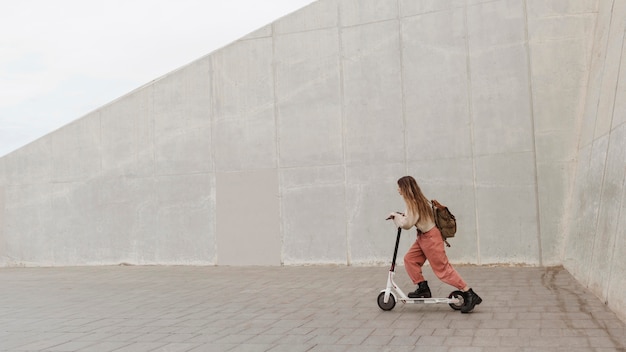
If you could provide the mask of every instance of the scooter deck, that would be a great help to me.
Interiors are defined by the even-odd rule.
[[[402,298],[398,298],[399,301],[404,303],[413,304],[439,304],[443,303],[448,304],[452,303],[453,304],[457,304],[461,302],[458,299],[454,298],[405,298],[407,299]]]

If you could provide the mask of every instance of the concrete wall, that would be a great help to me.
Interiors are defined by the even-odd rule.
[[[0,159],[0,266],[30,265],[181,264],[260,265],[328,263],[365,264],[389,262],[395,229],[383,220],[387,212],[404,208],[394,181],[406,174],[415,175],[427,195],[448,204],[457,216],[460,230],[448,254],[454,263],[552,265],[562,264],[622,316],[626,315],[626,261],[625,208],[626,138],[626,0],[501,0],[399,1],[377,0],[320,0],[129,94]],[[409,245],[412,234],[405,233],[402,249]]]
[[[180,69],[173,72],[0,159],[0,265],[70,265],[127,263],[262,265],[317,263],[364,264],[389,262],[395,229],[383,220],[388,212],[405,206],[396,192],[396,180],[407,173],[415,176],[427,195],[449,205],[459,220],[459,232],[448,255],[455,263],[551,265],[560,263],[568,218],[566,200],[574,188],[579,123],[588,93],[598,89],[590,78],[591,52],[598,9],[597,1],[469,0],[444,1],[320,0]],[[414,234],[406,233],[401,248],[407,248]]]
[[[0,261],[2,265],[90,265],[121,263],[207,264],[215,257],[215,194],[213,164],[206,155],[211,149],[211,136],[209,62],[201,60],[134,92],[0,159],[1,188],[3,193]]]
[[[574,187],[569,204],[568,220],[569,226],[564,248],[564,266],[581,282],[586,285],[624,319],[626,318],[626,299],[623,294],[626,288],[626,191],[626,0],[599,1],[598,16],[593,44],[591,66],[578,146],[578,160]]]

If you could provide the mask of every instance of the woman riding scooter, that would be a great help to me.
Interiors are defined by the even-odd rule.
[[[387,219],[392,219],[397,227],[407,230],[414,226],[418,229],[418,237],[404,257],[405,268],[410,278],[417,287],[415,291],[408,294],[408,298],[432,298],[429,287],[422,274],[422,267],[427,259],[428,260],[436,276],[442,281],[463,291],[465,302],[461,309],[461,313],[469,313],[479,304],[483,301],[465,282],[449,262],[444,247],[444,243],[439,229],[435,226],[434,217],[430,202],[422,193],[415,179],[410,176],[404,176],[398,180],[398,192],[403,197],[406,204],[406,213],[392,212]]]

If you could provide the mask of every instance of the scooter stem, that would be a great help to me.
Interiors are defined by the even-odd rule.
[[[399,244],[402,228],[400,227],[398,227],[397,236],[393,257],[392,263],[390,271],[393,272],[395,271],[395,268],[397,255]]]

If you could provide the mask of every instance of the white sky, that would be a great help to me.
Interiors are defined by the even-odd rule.
[[[42,136],[171,71],[197,59],[277,19],[313,2],[313,0],[45,0],[0,0],[0,157]]]

